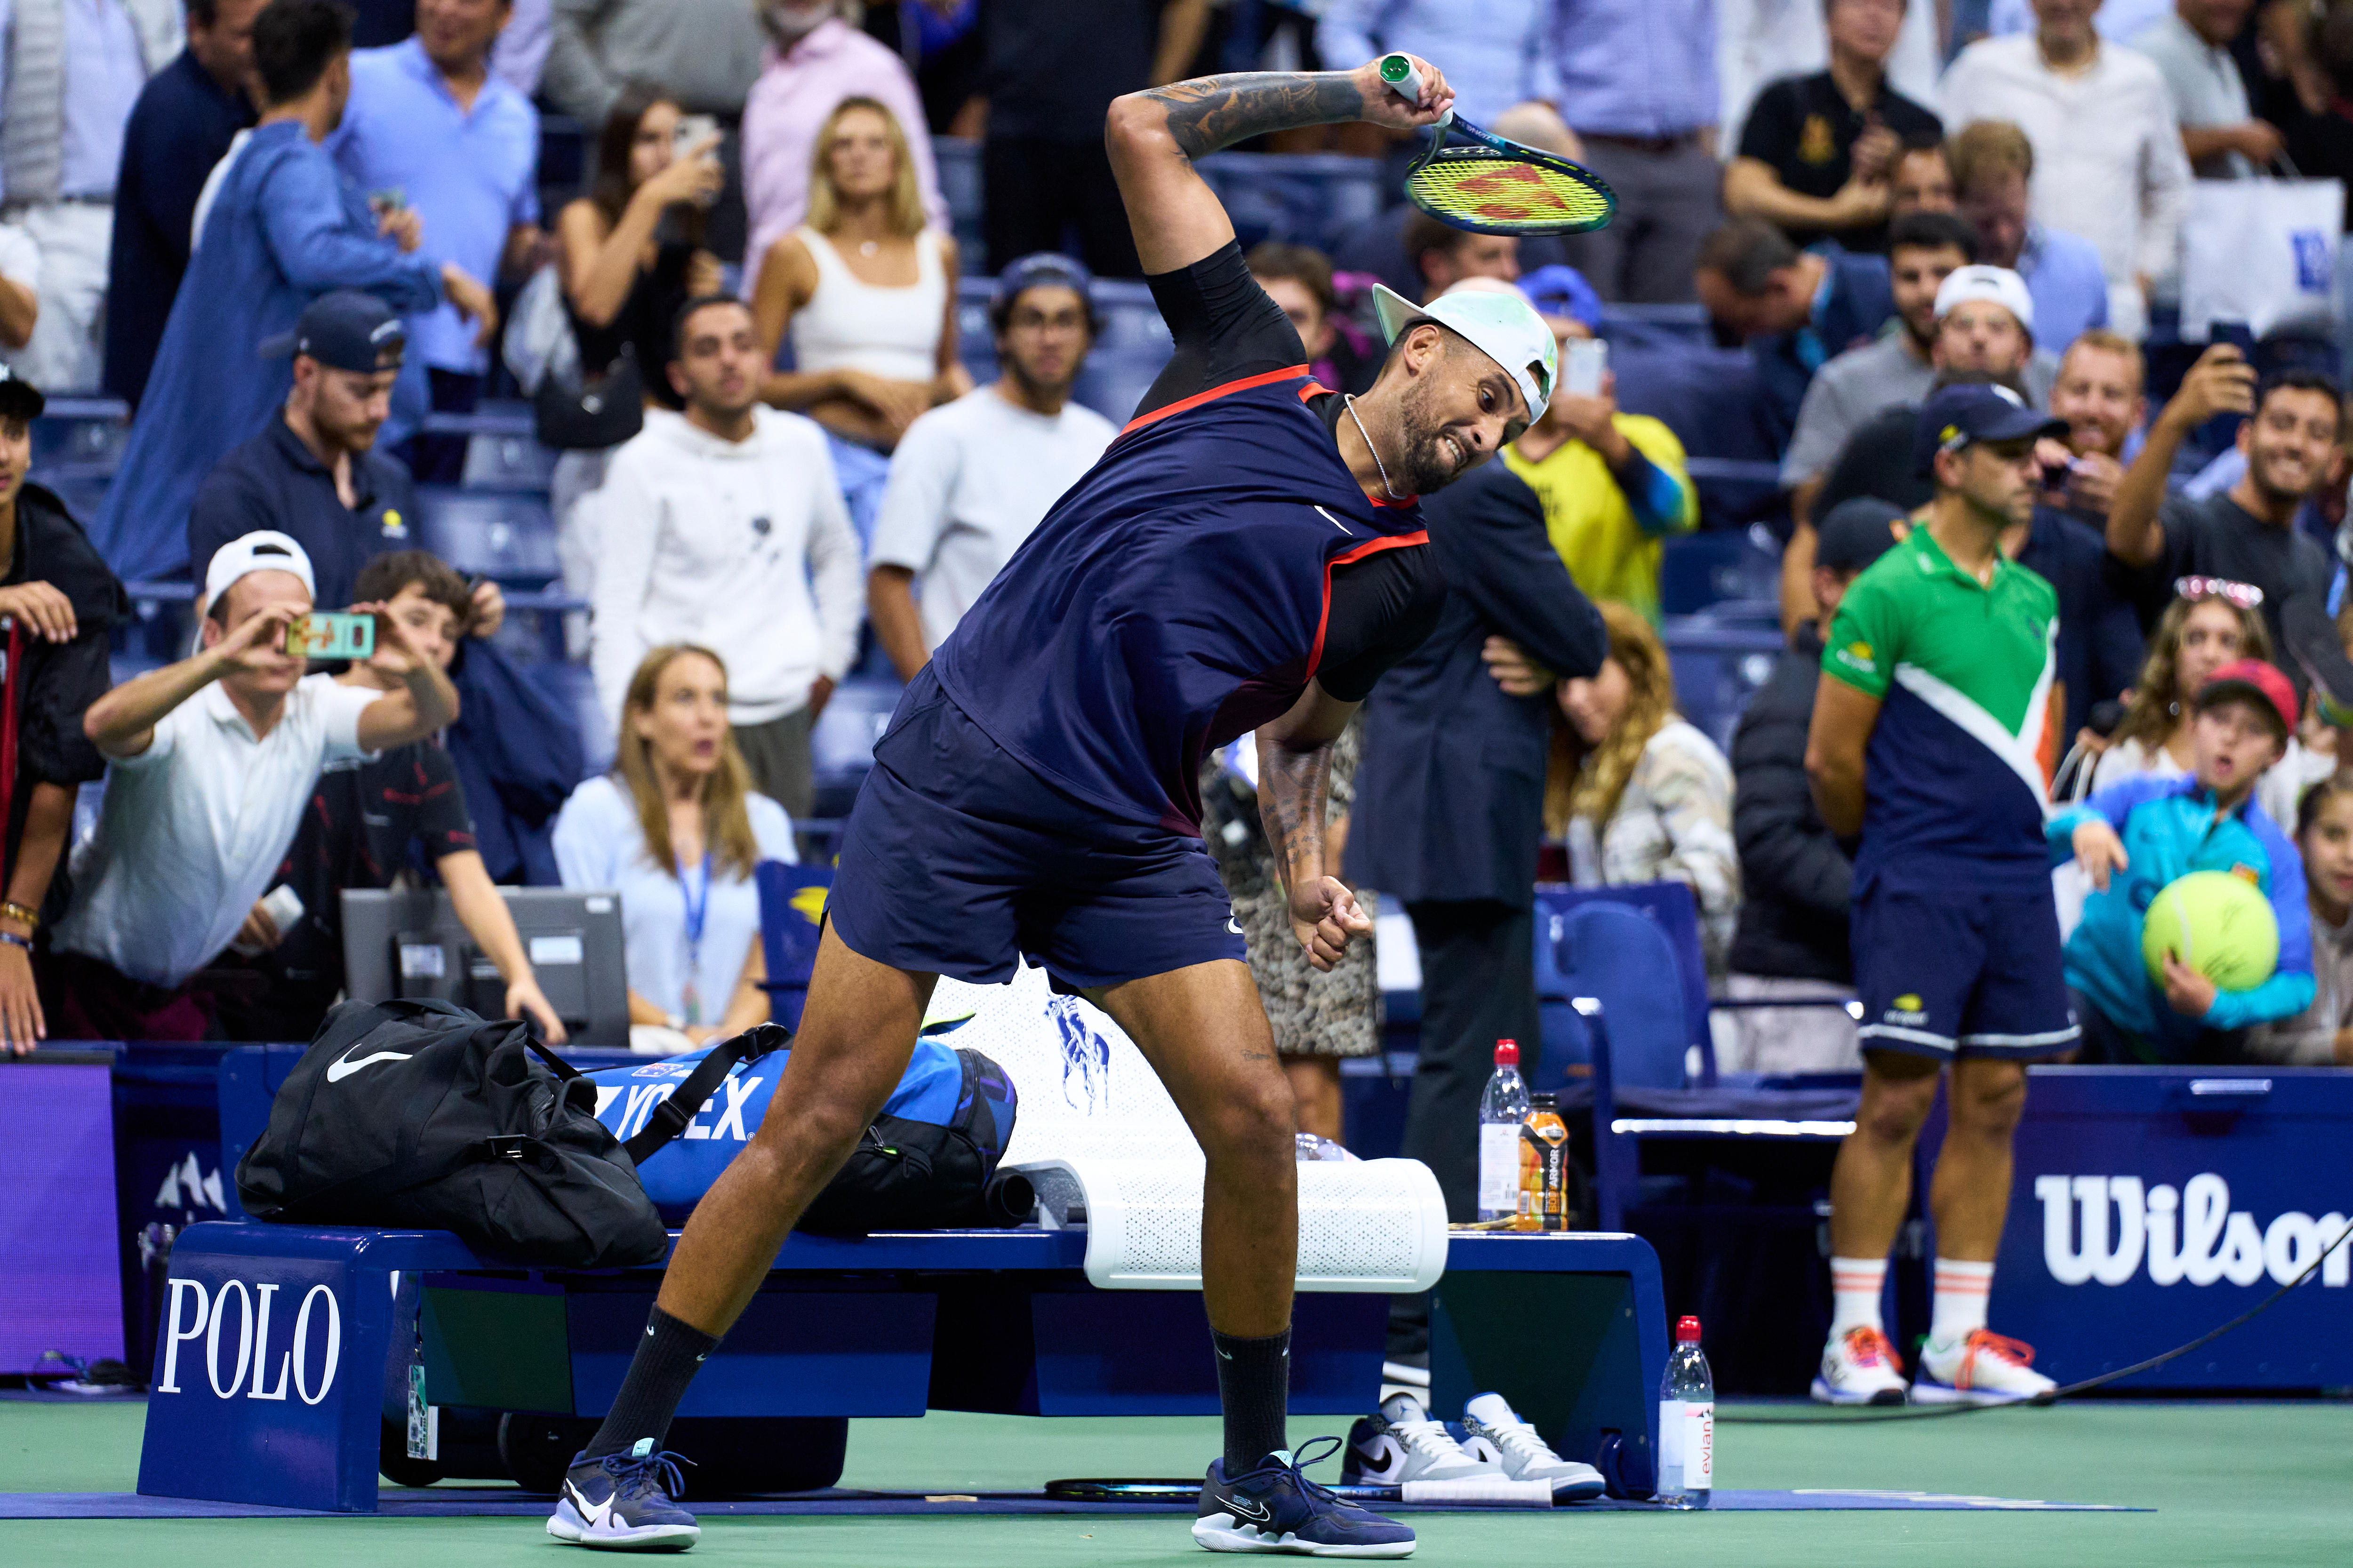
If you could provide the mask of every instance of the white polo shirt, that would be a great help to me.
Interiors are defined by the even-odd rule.
[[[259,741],[217,682],[208,686],[158,721],[150,748],[138,756],[112,760],[100,822],[72,852],[73,906],[55,930],[58,948],[100,959],[132,979],[174,987],[224,950],[280,866],[324,764],[365,757],[356,736],[360,715],[382,692],[343,686],[321,674],[297,684],[278,723]]]

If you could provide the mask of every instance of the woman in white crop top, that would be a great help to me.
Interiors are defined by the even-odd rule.
[[[972,389],[957,354],[955,242],[926,225],[911,156],[895,116],[872,99],[852,96],[837,106],[816,139],[807,223],[774,243],[761,260],[754,300],[754,323],[771,362],[789,329],[796,369],[768,374],[762,397],[773,406],[804,413],[843,438],[888,453],[918,416]]]

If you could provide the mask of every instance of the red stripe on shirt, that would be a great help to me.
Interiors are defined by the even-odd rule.
[[[1134,417],[1120,432],[1121,437],[1151,424],[1231,394],[1308,375],[1310,367],[1303,363],[1220,384]]]

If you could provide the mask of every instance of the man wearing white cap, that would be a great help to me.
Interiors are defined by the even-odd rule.
[[[1918,405],[1945,377],[1962,376],[2009,384],[2038,409],[2044,408],[2058,374],[2057,357],[2035,347],[2033,301],[2021,277],[2012,269],[1978,264],[1950,270],[1935,292],[1932,333],[1915,392],[1889,401],[1853,427],[1810,484],[1799,485],[1793,499],[1799,522],[1783,556],[1780,595],[1785,631],[1813,616],[1811,581],[1815,536],[1810,521],[1855,495],[1874,497],[1910,510],[1926,504],[1931,492],[1926,478],[1912,472],[1908,445]]]
[[[1426,62],[1419,105],[1391,93],[1369,62],[1351,72],[1244,74],[1182,82],[1115,100],[1105,135],[1145,273],[1176,343],[1173,357],[1123,433],[1042,521],[911,682],[848,822],[801,1028],[772,1113],[695,1210],[604,1426],[569,1468],[550,1533],[590,1547],[686,1547],[698,1537],[659,1446],[690,1381],[760,1285],[786,1233],[853,1149],[904,1068],[937,976],[1001,983],[1025,954],[1113,1018],[1138,1044],[1203,1145],[1202,1281],[1225,1423],[1223,1454],[1209,1468],[1193,1535],[1208,1550],[1397,1558],[1413,1550],[1413,1533],[1303,1479],[1284,1429],[1298,1225],[1293,1104],[1224,888],[1199,836],[1198,774],[1207,752],[1256,731],[1261,813],[1299,943],[1325,970],[1372,926],[1324,857],[1330,747],[1382,673],[1419,647],[1436,624],[1445,594],[1418,505],[1540,419],[1555,387],[1556,341],[1525,298],[1463,292],[1418,307],[1385,289],[1376,298],[1389,353],[1370,392],[1350,398],[1314,384],[1297,331],[1256,281],[1197,159],[1224,145],[1287,128],[1361,120],[1405,131],[1434,122],[1454,94]]]
[[[41,967],[42,1004],[54,1038],[202,1039],[208,1008],[190,979],[228,943],[277,869],[323,766],[418,741],[456,719],[458,696],[435,661],[418,657],[397,619],[377,616],[378,646],[404,664],[401,688],[387,694],[304,676],[305,660],[286,651],[288,627],[311,610],[314,575],[302,548],[284,533],[258,530],[221,547],[209,563],[200,653],[117,687],[89,708],[83,728],[112,766],[98,828],[73,854],[74,898]]]

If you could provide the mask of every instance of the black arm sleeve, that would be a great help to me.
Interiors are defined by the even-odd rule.
[[[1306,355],[1294,327],[1249,272],[1237,240],[1187,268],[1145,279],[1175,342],[1174,354],[1135,411],[1141,416],[1226,383],[1306,363]]]
[[[1324,657],[1315,675],[1316,683],[1331,697],[1347,702],[1363,702],[1383,673],[1419,647],[1438,624],[1444,604],[1444,584],[1426,547],[1386,551],[1334,569],[1327,616]]]

